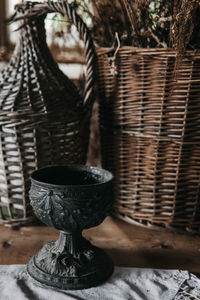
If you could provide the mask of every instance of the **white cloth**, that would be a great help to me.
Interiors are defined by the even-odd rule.
[[[40,285],[29,276],[24,265],[11,265],[9,266],[0,266],[0,300],[69,300],[124,300],[172,300],[200,299],[200,279],[186,271],[170,270],[158,270],[131,268],[124,268],[116,267],[114,272],[108,281],[98,287],[76,291],[65,291],[57,290]]]

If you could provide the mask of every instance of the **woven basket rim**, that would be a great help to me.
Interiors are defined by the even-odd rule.
[[[160,54],[177,55],[178,57],[179,52],[176,50],[172,48],[145,48],[130,46],[121,46],[118,51],[122,51],[129,52],[129,51],[132,53],[134,51],[139,53],[142,52],[146,54],[155,54],[153,53]],[[96,47],[96,50],[98,55],[102,55],[114,52],[116,49],[112,47]],[[200,49],[196,49],[194,50],[186,50],[183,55],[183,57],[187,55],[200,55]]]

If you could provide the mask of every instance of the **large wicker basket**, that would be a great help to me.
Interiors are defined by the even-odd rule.
[[[114,214],[128,222],[139,222],[143,224],[156,224],[196,231],[200,231],[200,51],[187,51],[184,56],[177,60],[177,52],[169,49],[142,49],[130,47],[122,47],[118,51],[115,62],[115,68],[112,67],[113,53],[112,49],[98,49],[99,75],[100,111],[100,119],[102,154],[102,165],[114,173],[116,182],[115,193]]]
[[[42,4],[26,2],[17,6],[15,20],[26,17],[21,30],[20,38],[10,62],[0,76],[0,152],[0,223],[16,222],[21,223],[31,220],[33,215],[29,202],[28,192],[30,183],[29,176],[34,170],[45,166],[78,163],[85,163],[88,145],[89,133],[89,124],[94,96],[95,50],[88,29],[80,18],[76,15],[74,11],[65,1],[55,3],[50,1]],[[48,12],[58,12],[67,16],[77,28],[85,44],[85,52],[87,63],[87,80],[85,91],[82,95],[78,89],[59,69],[52,57],[46,43],[44,24],[44,18]]]

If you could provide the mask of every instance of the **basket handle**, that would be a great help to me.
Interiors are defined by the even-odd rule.
[[[31,18],[39,17],[43,16],[49,13],[56,12],[68,17],[69,21],[76,26],[78,32],[81,39],[83,40],[85,47],[84,51],[86,59],[86,82],[85,89],[83,94],[84,102],[83,100],[84,105],[89,105],[93,103],[95,99],[95,89],[96,69],[96,65],[97,61],[95,47],[89,30],[79,15],[75,12],[74,8],[67,3],[67,1],[63,0],[60,2],[54,2],[49,0],[43,3],[35,2],[37,3],[30,2],[30,8],[27,12],[23,17],[24,18],[33,19]]]

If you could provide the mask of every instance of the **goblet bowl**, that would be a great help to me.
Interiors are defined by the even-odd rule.
[[[109,213],[111,204],[112,180],[112,174],[105,170],[93,167],[74,165],[69,166],[58,166],[45,168],[34,172],[31,178],[32,183],[31,185],[30,194],[31,204],[37,217],[46,224],[60,230],[67,231],[81,231],[84,229],[99,225]]]

